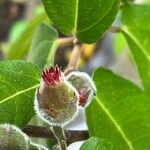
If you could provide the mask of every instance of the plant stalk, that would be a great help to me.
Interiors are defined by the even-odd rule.
[[[51,128],[51,132],[52,131],[54,135],[57,140],[61,150],[67,150],[67,146],[66,139],[63,128],[60,126],[52,126]]]
[[[72,37],[68,37],[66,38],[59,38],[58,43],[59,43],[59,47],[65,46],[68,45],[72,45],[73,43],[74,38]]]
[[[65,76],[66,75],[72,71],[77,69],[78,63],[79,57],[80,59],[81,50],[81,46],[77,39],[74,39],[73,44],[74,42],[74,48],[73,49],[71,58],[69,63],[67,67],[64,72]]]
[[[121,32],[121,28],[119,27],[115,27],[113,26],[109,28],[108,31],[113,33],[117,33]]]

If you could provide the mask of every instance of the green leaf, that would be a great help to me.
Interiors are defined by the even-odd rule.
[[[40,22],[44,20],[46,20],[47,16],[46,15],[42,13],[42,14],[39,15],[34,18],[29,24],[23,32],[10,46],[8,50],[7,59],[23,59],[23,58],[28,51],[30,43],[31,40],[35,29]]]
[[[20,20],[16,22],[15,23],[11,28],[11,30],[9,34],[9,41],[10,43],[14,42],[19,38],[20,38],[21,35],[24,31],[28,25],[28,21],[25,20],[25,19],[21,19],[23,20]]]
[[[50,18],[57,27],[63,32],[68,35],[72,34],[76,36],[79,40],[85,43],[92,43],[99,39],[112,23],[118,11],[119,5],[119,0],[90,0],[65,0],[61,1],[55,0],[42,0],[47,13]]]
[[[46,64],[49,65],[53,65],[54,61],[54,58],[55,54],[58,44],[58,34],[56,30],[55,30],[51,27],[43,23],[41,23],[38,27],[36,31],[35,32],[32,43],[31,48],[29,52],[28,59],[29,61],[36,64],[42,69],[43,69]]]
[[[144,49],[145,52],[150,56],[150,23],[150,5],[143,4],[140,4],[126,3],[123,8],[122,11],[122,28],[127,30],[128,32],[132,34]],[[150,4],[150,0],[149,3]]]
[[[145,4],[150,5],[150,0],[143,0],[142,3],[143,4]]]
[[[121,52],[125,49],[127,45],[124,37],[121,33],[117,33],[113,35],[113,43],[115,54],[117,55],[121,54]]]
[[[143,45],[140,45],[134,36],[128,32],[124,30],[123,33],[125,37],[130,48],[131,52],[133,56],[139,73],[144,89],[147,93],[150,93],[150,58],[145,52],[142,46]]]
[[[37,67],[30,63],[28,63],[24,61],[1,61],[0,64],[0,115],[0,123],[6,123],[13,124],[18,126],[23,127],[29,122],[31,118],[34,114],[33,104],[34,94],[36,89],[39,85],[39,78],[40,80],[39,74],[39,70]]]
[[[133,2],[135,0],[120,0],[124,3],[129,2]]]
[[[101,68],[96,70],[93,77],[97,88],[97,96],[93,100],[90,106],[86,110],[87,123],[88,125],[90,136],[93,136],[103,138],[109,141],[113,144],[115,150],[148,150],[150,146],[150,117],[149,113],[150,107],[150,103],[149,96],[145,94],[142,90],[129,81],[122,78],[116,75],[110,71]]]
[[[95,137],[91,137],[91,138],[85,141],[82,145],[80,149],[81,150],[106,150],[104,149],[108,150],[112,150],[113,148],[112,144],[111,143],[106,141],[107,140],[100,140],[100,139]]]
[[[150,78],[150,49],[150,44],[149,46],[150,40],[150,20],[149,22],[150,14],[150,5],[135,5],[128,3],[124,6],[122,14],[122,27],[123,33],[129,45],[130,49],[135,61],[141,80],[145,91],[149,93],[150,93],[150,82],[149,84]]]

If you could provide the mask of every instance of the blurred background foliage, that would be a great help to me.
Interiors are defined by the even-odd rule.
[[[53,24],[49,20],[45,12],[40,0],[0,0],[0,49],[1,59],[26,59],[27,54],[30,48],[33,35],[34,31],[41,22],[45,22],[49,24]],[[85,44],[82,45],[82,56],[79,61],[80,69],[85,71],[91,74],[94,68],[101,66],[103,66],[111,68],[119,69],[115,71],[121,72],[126,68],[132,67],[132,64],[124,64],[119,68],[115,67],[121,59],[118,58],[123,57],[125,60],[127,56],[128,58],[127,45],[124,38],[120,33],[114,34],[107,32],[100,41],[94,44],[89,45]],[[58,48],[56,55],[55,63],[59,64],[63,69],[67,64],[71,54],[72,46],[70,45],[68,46],[63,46]],[[114,24],[119,26],[119,14]],[[64,37],[63,33],[59,33],[59,37]],[[133,70],[133,75],[135,73]]]

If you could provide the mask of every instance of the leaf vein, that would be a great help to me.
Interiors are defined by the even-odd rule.
[[[100,18],[99,18],[97,22],[94,23],[88,27],[84,29],[78,31],[78,33],[81,33],[86,31],[89,30],[95,26],[100,23],[100,22],[112,9],[114,5],[114,1],[113,0],[112,4],[111,8],[110,6],[107,12]]]
[[[77,2],[76,7],[75,22],[75,24],[74,27],[75,25],[74,30],[74,34],[76,32],[77,28],[78,21],[78,17],[79,5],[79,0],[76,0],[76,4]]]
[[[97,102],[99,105],[101,107],[108,117],[112,122],[116,128],[117,130],[121,135],[124,140],[127,144],[130,150],[135,150],[132,144],[124,132],[120,125],[118,125],[118,124],[115,120],[111,114],[108,110],[100,100],[98,97],[95,97]]]
[[[29,91],[34,89],[38,87],[39,85],[38,83],[37,85],[30,87],[24,90],[19,91],[12,95],[0,101],[0,104],[2,104],[2,103],[7,101],[17,96]]]

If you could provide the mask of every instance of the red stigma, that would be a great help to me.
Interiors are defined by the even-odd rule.
[[[46,85],[55,85],[55,83],[60,81],[61,73],[61,72],[58,66],[57,65],[54,67],[49,68],[51,69],[45,69],[47,70],[43,71],[42,75],[42,79],[43,79]]]
[[[84,92],[80,91],[79,94],[79,106],[85,107],[83,106],[85,106],[87,101],[87,97],[85,93],[84,95]]]

